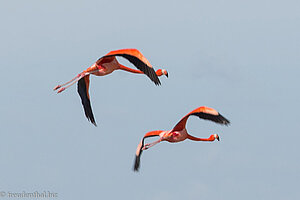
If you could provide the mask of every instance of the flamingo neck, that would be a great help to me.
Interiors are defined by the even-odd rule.
[[[138,70],[132,69],[121,64],[119,64],[119,69],[129,72],[134,73],[140,73],[138,74],[144,73],[142,71]]]
[[[196,141],[214,141],[215,139],[213,135],[212,135],[208,138],[199,138],[189,135],[188,134],[188,139]]]
[[[119,64],[119,69],[122,70],[133,73],[144,74],[142,71],[130,68],[125,66],[121,64]],[[156,75],[159,76],[160,76],[164,75],[162,69],[160,69],[156,71]]]

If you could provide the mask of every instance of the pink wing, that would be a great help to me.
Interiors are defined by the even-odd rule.
[[[110,57],[113,56],[120,56],[126,59],[130,62],[137,68],[140,70],[150,78],[156,85],[160,85],[161,84],[159,79],[155,71],[149,61],[143,56],[141,52],[136,49],[120,49],[122,50],[117,50],[109,52],[109,53],[97,60],[96,64],[100,64],[107,61],[105,59]]]
[[[202,106],[204,107],[201,107],[197,108],[189,113],[180,120],[173,129],[172,131],[178,131],[183,130],[186,126],[187,119],[192,115],[198,116],[199,118],[212,121],[223,125],[229,125],[230,123],[230,121],[228,120],[215,110],[215,109]]]

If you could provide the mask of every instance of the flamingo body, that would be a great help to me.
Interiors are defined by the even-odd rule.
[[[162,139],[162,141],[169,141],[167,142],[175,143],[183,141],[186,139],[187,139],[188,135],[187,130],[185,129],[178,131],[168,131],[160,136]]]

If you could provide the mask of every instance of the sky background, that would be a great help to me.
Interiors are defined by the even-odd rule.
[[[50,191],[58,194],[58,199],[70,200],[91,199],[131,199],[158,200],[201,199],[224,200],[230,199],[263,200],[299,199],[300,157],[299,150],[300,108],[299,82],[300,68],[300,4],[298,0],[263,0],[241,1],[237,0],[185,1],[77,1],[54,0],[50,1],[12,1],[0,2],[1,42],[0,52],[1,88],[0,121],[1,126],[0,165],[0,191],[17,193]],[[169,78],[161,77],[161,86],[156,86],[145,76],[118,71],[104,77],[91,77],[90,93],[94,114],[99,127],[95,127],[85,118],[76,85],[58,95],[52,91],[53,87],[69,80],[95,62],[98,58],[112,50],[123,48],[138,48],[156,69],[165,68],[169,73]],[[187,126],[190,135],[205,137],[218,132],[221,140],[210,143],[187,141],[175,144],[164,142],[144,152],[139,173],[134,173],[132,169],[136,147],[145,133],[152,130],[170,130],[185,114],[200,106],[208,106],[214,108],[231,121],[231,126],[227,127],[190,117]],[[125,60],[119,59],[121,63],[133,67]]]

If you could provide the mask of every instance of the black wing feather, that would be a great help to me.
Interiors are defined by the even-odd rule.
[[[139,155],[135,155],[134,168],[133,170],[137,172],[139,170],[140,164],[140,158],[142,154],[143,150],[142,149],[144,146],[144,141],[146,138],[158,136],[159,135],[154,135],[150,136],[147,136],[143,138],[141,148],[140,146],[140,151]]]
[[[84,78],[81,78],[78,82],[78,86],[77,90],[80,96],[82,104],[84,108],[85,115],[89,121],[95,125],[96,127],[97,125],[95,121],[91,106],[90,100],[87,95],[87,91],[86,84]]]
[[[127,54],[115,54],[113,55],[104,56],[101,58],[105,57],[116,56],[120,56],[127,59],[130,62],[136,67],[149,77],[156,85],[160,85],[161,83],[155,71],[152,67],[149,66],[138,58],[134,56]]]
[[[142,153],[142,149],[140,153],[137,157],[137,155],[135,155],[134,170],[135,171],[137,172],[139,170],[140,164],[140,158]]]
[[[217,123],[228,126],[230,123],[230,121],[220,114],[216,115],[209,114],[201,112],[196,113],[190,114],[193,115],[198,116],[199,118],[207,120],[210,120]]]

